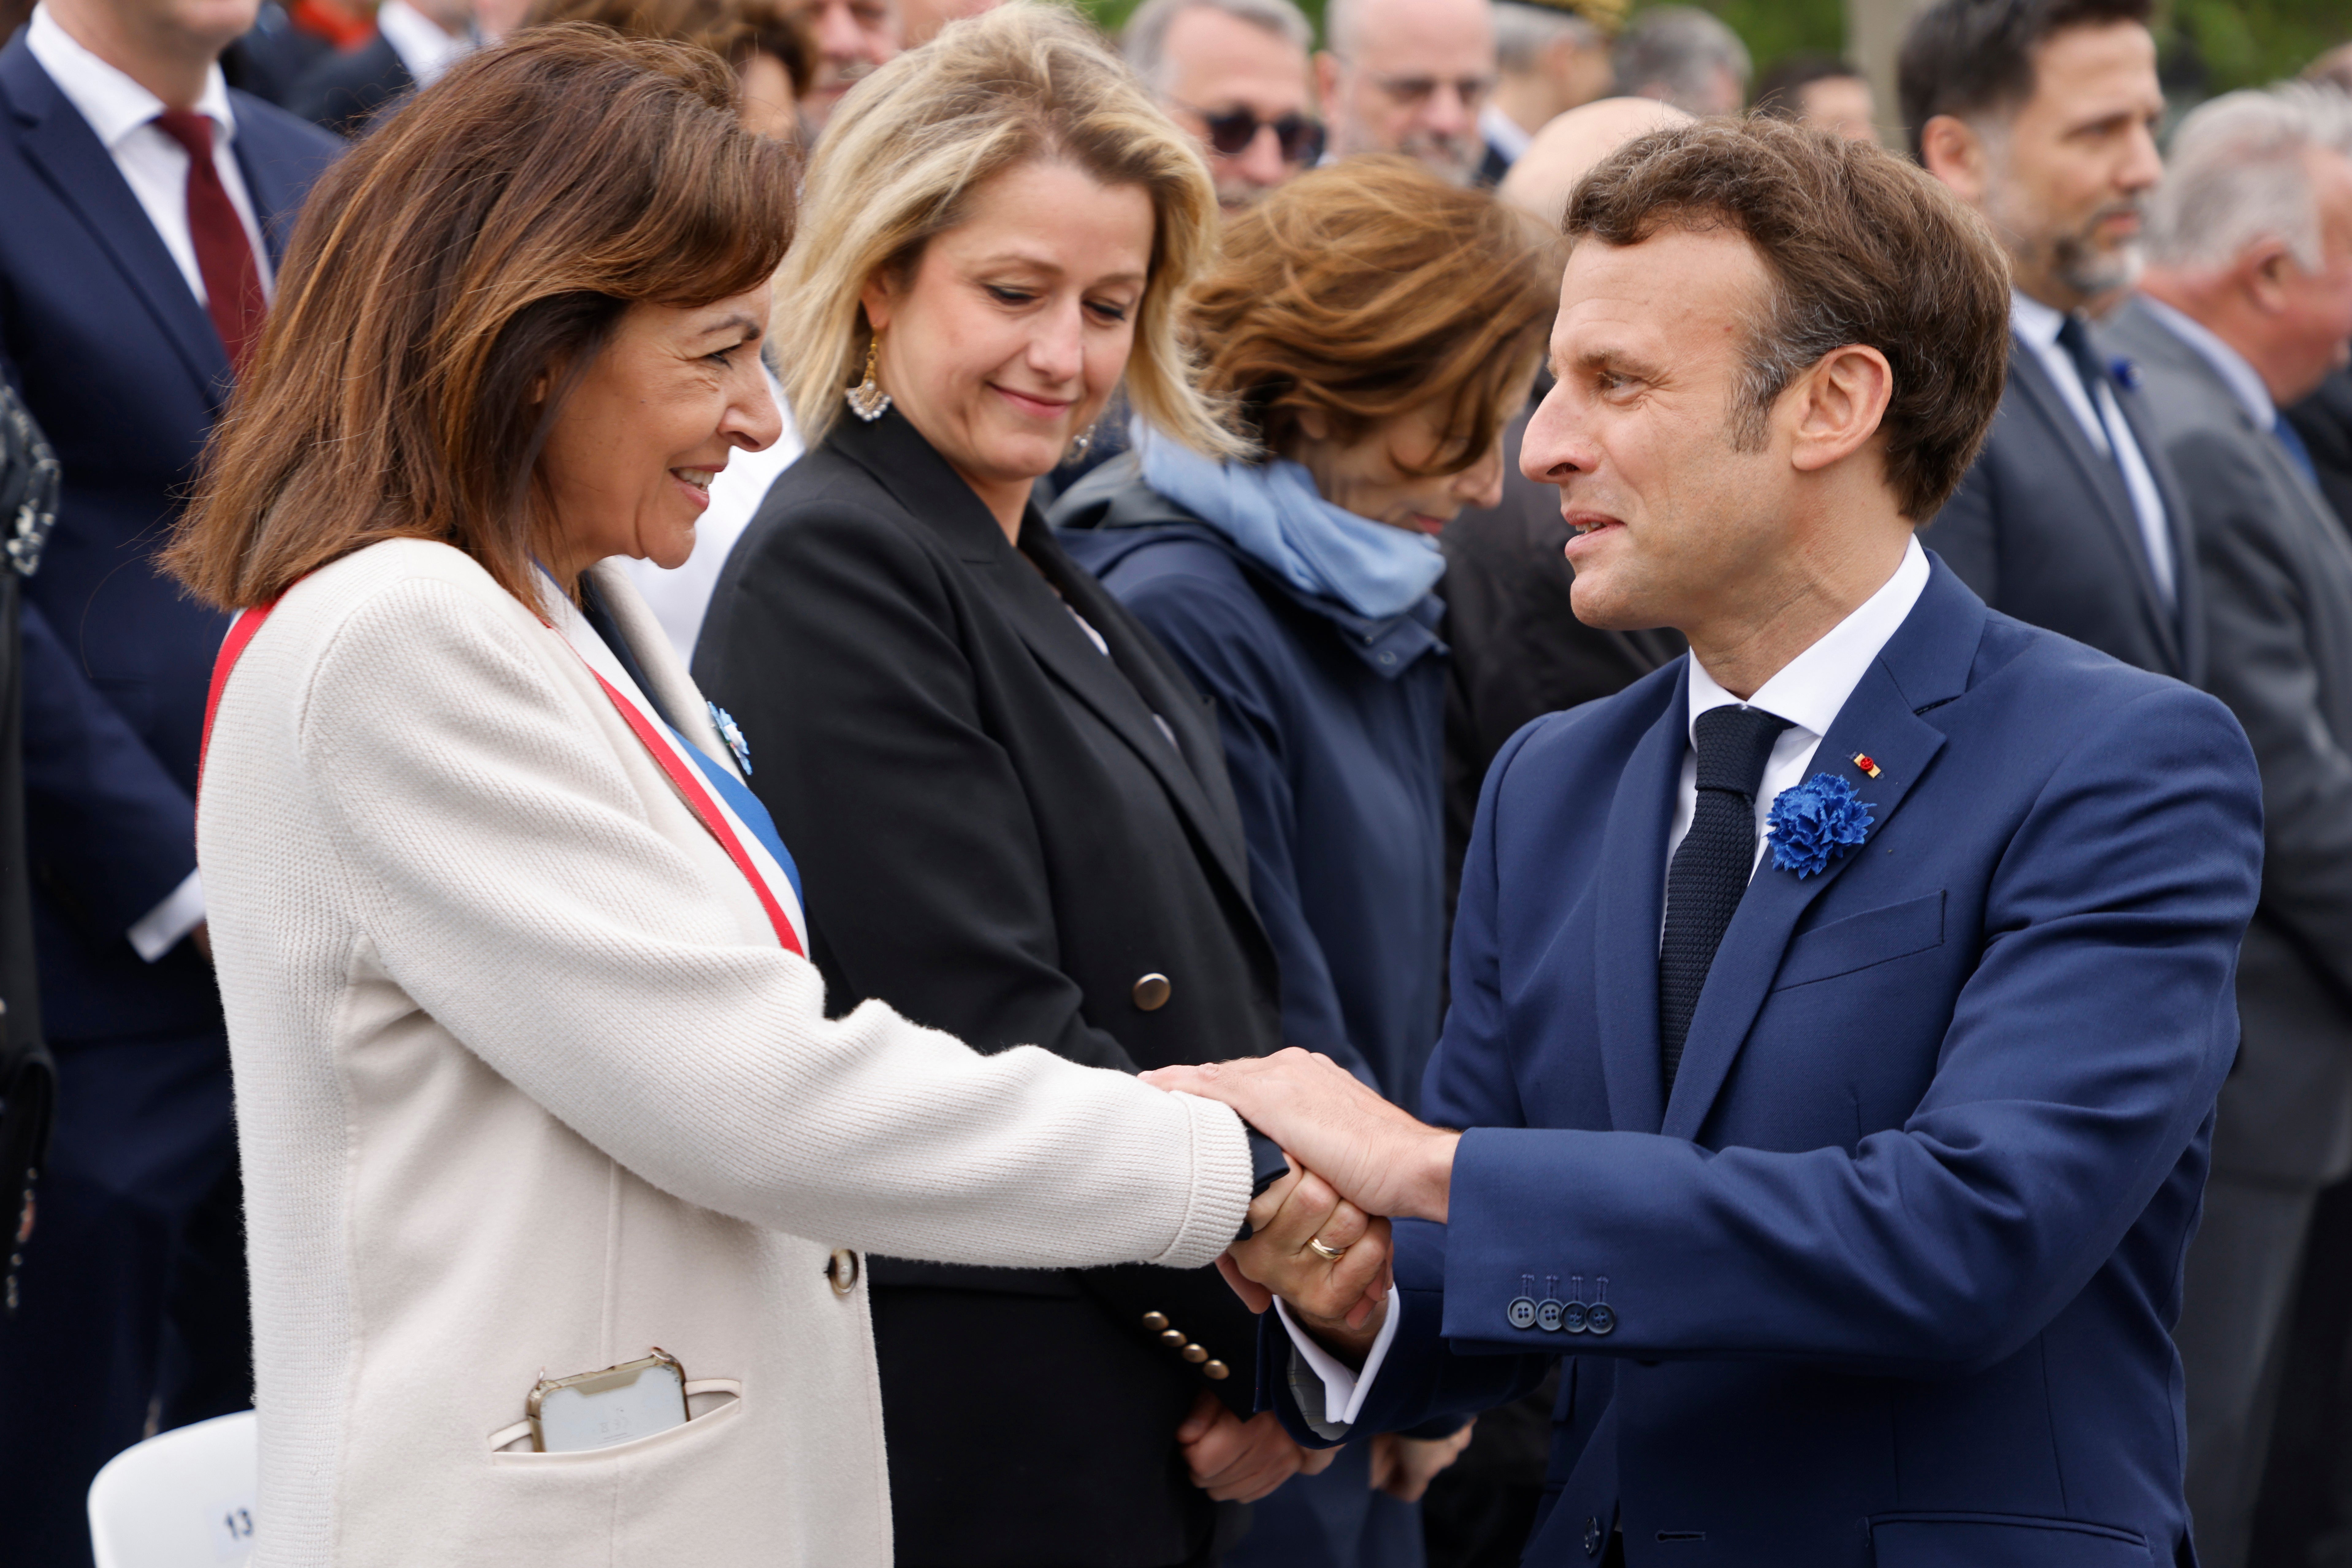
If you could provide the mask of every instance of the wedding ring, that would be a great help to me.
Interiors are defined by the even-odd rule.
[[[1307,1244],[1307,1248],[1328,1262],[1336,1262],[1343,1257],[1348,1247],[1334,1248],[1327,1245],[1318,1237],[1310,1237]]]

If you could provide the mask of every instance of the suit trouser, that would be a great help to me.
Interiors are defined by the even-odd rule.
[[[19,1311],[0,1322],[0,1562],[8,1568],[68,1568],[90,1563],[86,1506],[88,1486],[106,1460],[144,1436],[152,1417],[160,1430],[250,1405],[250,1331],[226,1041],[224,1037],[58,1046],[58,1121],[51,1159],[38,1187],[36,1229],[24,1256]]]
[[[2182,1314],[2175,1334],[2184,1365],[2189,1439],[2187,1492],[2200,1559],[2205,1568],[2241,1568],[2246,1559],[2269,1442],[2292,1307],[2316,1194],[2313,1188],[2241,1180],[2218,1172],[2208,1181],[2201,1223],[2188,1256]]]

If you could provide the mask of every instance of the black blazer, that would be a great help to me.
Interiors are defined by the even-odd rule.
[[[1248,900],[1244,841],[1212,713],[1150,636],[1062,550],[1033,508],[1015,551],[973,492],[895,410],[870,426],[850,420],[779,479],[721,572],[696,652],[697,680],[738,719],[751,749],[751,785],[770,808],[803,876],[814,958],[839,1013],[874,996],[986,1052],[1033,1042],[1077,1062],[1123,1070],[1266,1053],[1280,1044],[1276,960]],[[1246,1415],[1253,1399],[1255,1322],[1212,1269],[987,1270],[875,1259],[871,1276],[899,1563],[1157,1568],[1199,1554],[1230,1521],[1191,1484],[1172,1434],[1202,1387]],[[1145,1313],[1160,1312],[1232,1374],[1211,1382],[1143,1326]],[[1073,610],[1108,643],[1097,651]]]
[[[2205,631],[2198,559],[2183,497],[2138,393],[2119,387],[2116,401],[2153,475],[2166,511],[2176,572],[2177,605],[2164,601],[2148,565],[2136,515],[2116,465],[2094,447],[2033,353],[2012,337],[2004,394],[1984,448],[1921,540],[1993,608],[2080,641],[2141,668],[2202,684]]]
[[[377,113],[414,90],[415,80],[389,41],[380,34],[350,53],[333,53],[315,62],[296,80],[289,91],[287,105],[292,111],[345,137],[362,135]]]

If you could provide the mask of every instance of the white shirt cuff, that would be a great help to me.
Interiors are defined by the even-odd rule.
[[[127,931],[127,938],[142,961],[152,964],[161,959],[206,918],[200,871],[191,871],[183,882]]]
[[[1389,1296],[1385,1319],[1360,1371],[1351,1372],[1296,1323],[1280,1297],[1274,1303],[1297,1354],[1320,1379],[1324,1391],[1324,1407],[1320,1425],[1341,1426],[1353,1425],[1383,1362],[1402,1317],[1402,1298],[1392,1287]]]

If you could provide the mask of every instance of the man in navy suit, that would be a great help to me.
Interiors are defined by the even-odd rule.
[[[2237,1044],[2232,966],[2258,891],[2261,786],[2243,733],[2213,699],[1992,611],[1911,537],[1958,480],[1997,404],[2008,302],[2000,257],[1949,195],[1895,156],[1762,120],[1661,130],[1617,153],[1580,188],[1551,358],[1559,384],[1529,426],[1522,470],[1561,488],[1579,616],[1614,628],[1672,625],[1693,651],[1620,694],[1531,722],[1496,757],[1482,795],[1456,917],[1451,1014],[1423,1087],[1424,1126],[1306,1052],[1150,1076],[1229,1101],[1341,1195],[1395,1224],[1394,1291],[1350,1328],[1367,1261],[1287,1218],[1302,1181],[1228,1262],[1286,1298],[1263,1348],[1266,1399],[1318,1442],[1482,1408],[1524,1389],[1563,1356],[1549,1499],[1526,1561],[1829,1568],[2142,1568],[2187,1561],[2179,1364],[2168,1335],[2203,1183],[2215,1096]]]
[[[2153,134],[2166,109],[2147,22],[2152,0],[1937,0],[1913,21],[1901,52],[1898,85],[1914,157],[1985,216],[2009,256],[2012,285],[2009,384],[1981,455],[1924,536],[1958,575],[1995,608],[2078,639],[2137,667],[2200,684],[2204,668],[2204,626],[2197,558],[2182,499],[2132,377],[2093,344],[2086,314],[2122,297],[2137,275],[2144,203],[2163,174]]]
[[[39,574],[26,588],[26,771],[42,1012],[60,1075],[57,1130],[15,1316],[0,1325],[0,1556],[48,1565],[89,1559],[82,1495],[99,1465],[145,1430],[237,1407],[249,1400],[242,1252],[225,1033],[205,948],[192,805],[208,672],[226,622],[183,595],[152,564],[234,372],[260,329],[287,232],[306,189],[341,144],[309,124],[224,84],[216,57],[254,22],[255,0],[45,0],[0,55],[0,365],[49,436],[64,470],[60,513]]]

